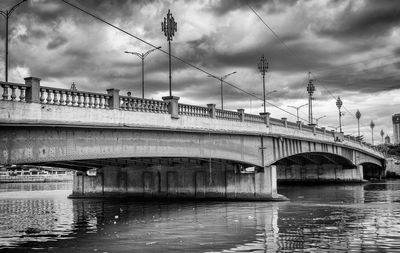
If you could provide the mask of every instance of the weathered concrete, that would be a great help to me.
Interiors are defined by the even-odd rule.
[[[321,183],[328,182],[326,183],[345,182],[364,182],[363,173],[363,166],[359,165],[354,168],[345,168],[341,165],[329,164],[323,164],[319,165],[311,164],[304,165],[297,165],[285,166],[279,165],[277,166],[278,176],[278,182],[287,184],[288,183],[312,183],[317,182]]]
[[[75,198],[90,197],[125,197],[148,198],[215,199],[254,200],[285,200],[285,198],[277,193],[275,166],[269,166],[263,171],[260,169],[252,173],[244,172],[239,169],[239,166],[229,163],[199,163],[197,164],[185,163],[176,165],[131,166],[127,167],[117,167],[107,166],[97,170],[96,176],[90,176],[84,173],[76,173],[74,180],[73,194],[69,197]]]

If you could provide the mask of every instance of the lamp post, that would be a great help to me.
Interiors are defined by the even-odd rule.
[[[9,34],[8,30],[9,18],[11,15],[19,5],[28,0],[23,0],[18,3],[14,5],[14,6],[7,10],[0,10],[0,14],[4,16],[6,20],[6,27],[5,46],[5,81],[8,82],[8,34]]]
[[[307,103],[305,104],[304,104],[300,106],[297,106],[299,107],[289,105],[288,107],[290,107],[296,109],[297,121],[299,121],[299,109],[309,104]]]
[[[340,132],[342,132],[341,118],[343,115],[341,111],[341,106],[342,108],[343,103],[340,98],[341,97],[338,97],[336,103],[337,108],[338,106],[339,114],[339,124]]]
[[[158,47],[153,49],[152,49],[144,53],[142,53],[126,51],[124,52],[126,53],[138,56],[141,60],[142,66],[142,99],[144,99],[144,59],[152,52],[156,50],[161,48],[162,47]]]
[[[375,122],[374,124],[373,120],[371,120],[370,125],[370,127],[372,131],[372,145],[374,145],[374,137],[373,130],[375,126]]]
[[[266,110],[266,102],[265,85],[265,73],[267,72],[268,68],[268,63],[266,58],[262,55],[259,63],[258,64],[258,68],[261,73],[263,80],[263,107],[264,107],[263,111],[265,114]]]
[[[220,85],[221,93],[220,91],[221,99],[221,108],[223,111],[223,103],[224,105],[223,100],[223,82],[227,77],[236,73],[238,72],[235,71],[233,72],[220,77],[212,76],[213,75],[208,75],[208,77],[217,78],[219,81],[220,79],[220,84],[221,86]]]
[[[323,116],[316,118],[315,119],[316,124],[318,127],[318,123],[320,119],[327,117],[328,116],[324,115]]]
[[[383,137],[385,133],[384,132],[382,128],[380,132],[380,133],[382,141],[382,145],[384,142],[383,141]]]
[[[170,10],[168,10],[167,17],[164,17],[164,21],[162,22],[161,23],[161,27],[164,34],[167,38],[167,39],[169,46],[169,94],[171,98],[172,96],[172,86],[171,81],[172,77],[171,72],[171,42],[175,33],[177,30],[177,24],[174,19]]]
[[[313,124],[312,107],[312,103],[313,97],[312,97],[315,90],[315,87],[313,83],[313,80],[311,79],[310,78],[311,73],[309,71],[309,82],[307,86],[307,91],[309,95],[309,103],[308,101],[309,109],[309,124],[311,125]]]
[[[360,119],[362,115],[361,114],[359,110],[357,110],[356,115],[356,116],[358,123],[358,137],[360,137]]]

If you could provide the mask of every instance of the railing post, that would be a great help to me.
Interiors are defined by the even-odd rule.
[[[326,128],[325,127],[321,127],[322,131],[323,129],[323,134],[326,135]]]
[[[295,122],[298,124],[299,130],[302,130],[302,122],[300,121]]]
[[[287,118],[285,117],[281,118],[281,119],[283,122],[284,123],[284,127],[287,128],[288,126],[287,122]]]
[[[119,89],[107,89],[107,94],[111,96],[110,97],[108,103],[110,109],[119,109],[120,107]]]
[[[239,117],[241,122],[244,122],[244,113],[245,109],[237,109],[238,114],[239,112]]]
[[[163,100],[167,102],[169,102],[168,105],[168,111],[170,115],[171,113],[171,118],[175,119],[179,119],[179,115],[178,106],[179,97],[173,96],[165,96],[167,97],[162,97]]]
[[[268,112],[263,112],[259,114],[261,115],[260,116],[264,118],[264,122],[268,128],[270,125],[270,113]]]
[[[316,135],[316,125],[313,125],[313,134]]]
[[[216,116],[216,105],[214,104],[207,104],[207,106],[209,110],[209,117],[211,118],[215,118]]]
[[[40,103],[40,80],[42,79],[35,77],[26,77],[28,78],[24,78],[25,82],[26,85],[28,86],[26,92],[26,102],[35,103]]]

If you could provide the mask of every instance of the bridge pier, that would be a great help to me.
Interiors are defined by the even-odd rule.
[[[236,200],[264,200],[268,201],[277,200],[286,200],[286,198],[277,193],[276,174],[276,166],[267,166],[265,169],[257,168],[252,172],[244,171],[241,165],[229,163],[210,163],[205,161],[196,163],[185,163],[129,166],[124,167],[108,166],[98,169],[96,175],[91,175],[84,172],[77,172],[74,178],[73,194],[69,197],[74,198],[111,197],[153,198],[156,199],[162,198],[173,199],[213,199]]]
[[[363,175],[363,166],[359,165],[354,168],[347,168],[341,165],[329,164],[323,164],[319,165],[313,164],[309,164],[307,165],[292,165],[288,166],[282,165],[278,165],[278,182],[286,184],[289,183],[314,183],[316,182],[321,183],[350,182],[364,182]]]

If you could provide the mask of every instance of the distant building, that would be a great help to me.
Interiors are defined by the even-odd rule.
[[[393,128],[393,143],[396,144],[400,144],[400,114],[395,114],[392,116]]]
[[[387,135],[386,134],[385,140],[385,144],[390,144],[390,137]]]

